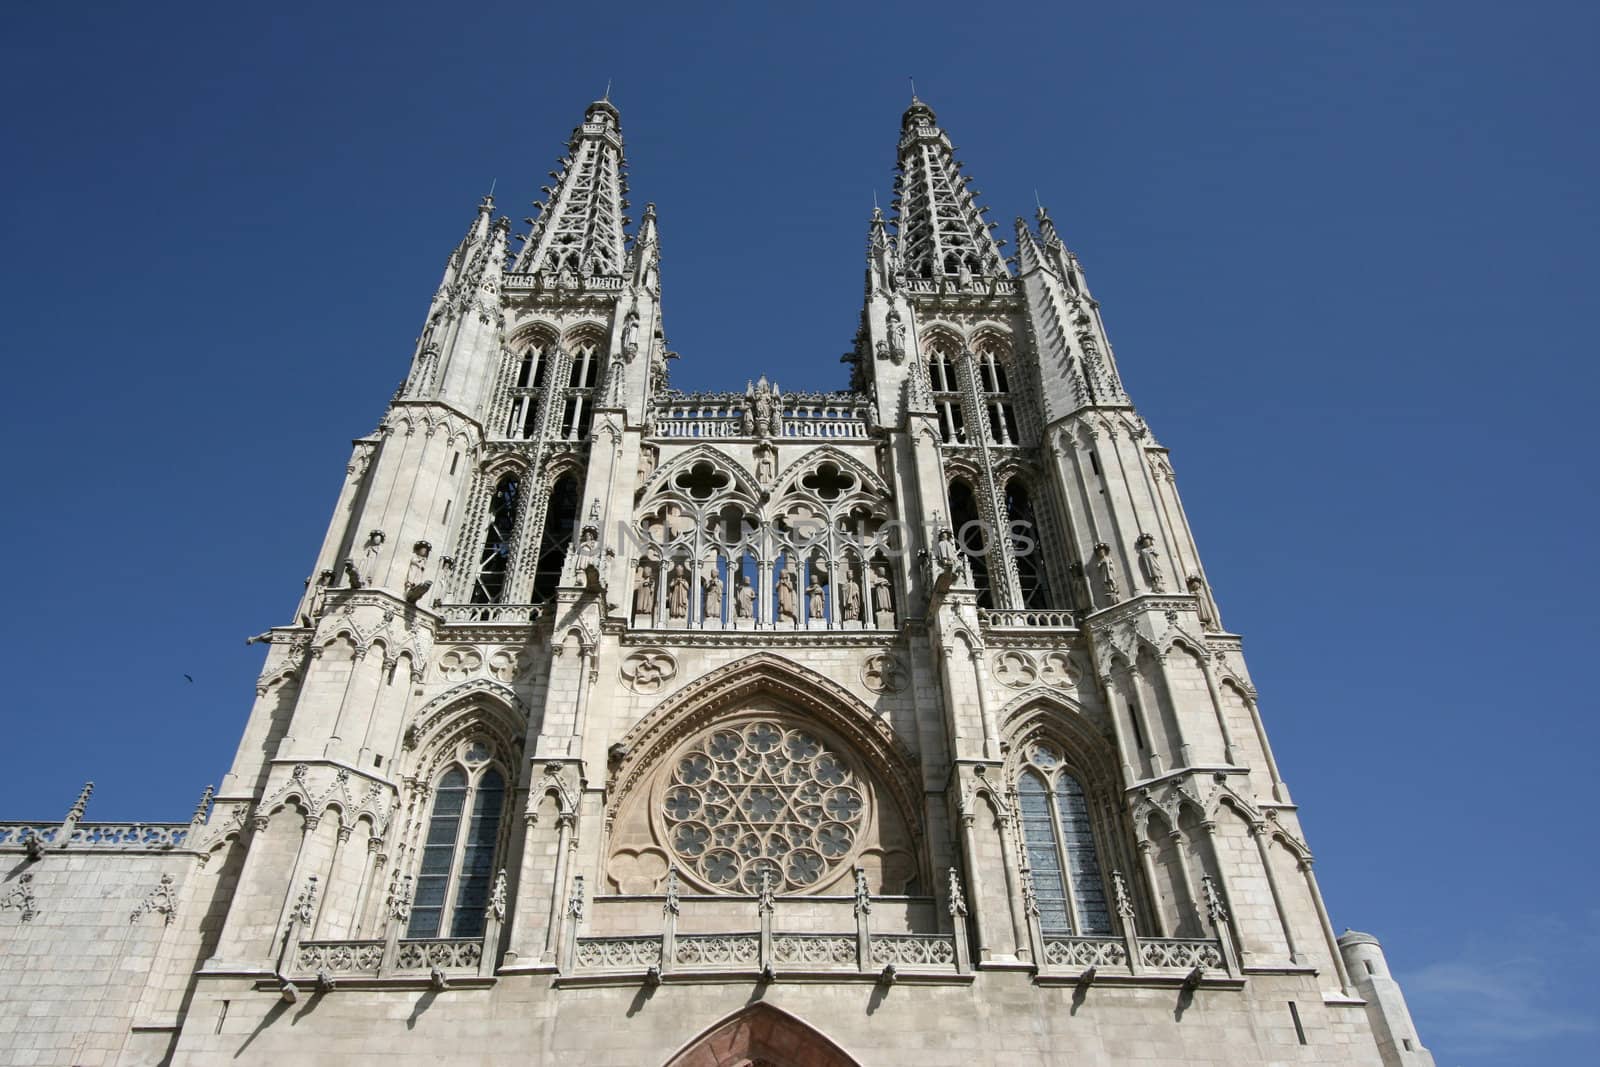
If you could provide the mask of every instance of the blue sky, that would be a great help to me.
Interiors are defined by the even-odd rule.
[[[631,166],[634,216],[653,200],[661,213],[666,324],[680,388],[737,387],[761,369],[788,387],[839,388],[860,302],[865,227],[875,191],[886,204],[908,75],[951,133],[1003,232],[1041,196],[1087,267],[1131,394],[1174,457],[1186,503],[1229,625],[1243,633],[1272,740],[1307,826],[1334,922],[1379,934],[1440,1065],[1577,1062],[1593,1052],[1600,921],[1588,782],[1600,731],[1583,657],[1595,648],[1595,479],[1588,453],[1596,382],[1591,257],[1598,242],[1595,10],[1582,4],[1290,5],[791,6],[428,6],[20,5],[9,11],[0,65],[7,396],[8,515],[0,528],[5,745],[0,816],[59,818],[86,777],[98,781],[91,818],[182,819],[230,761],[263,654],[243,637],[287,620],[327,521],[352,438],[371,429],[401,376],[441,266],[492,180],[503,208],[520,219],[585,105],[613,79]]]

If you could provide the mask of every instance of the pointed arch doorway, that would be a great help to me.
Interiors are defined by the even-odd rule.
[[[818,1031],[794,1016],[763,1003],[758,1002],[716,1023],[668,1061],[665,1067],[860,1067],[859,1063]]]

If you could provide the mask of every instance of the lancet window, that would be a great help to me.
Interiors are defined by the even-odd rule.
[[[488,523],[471,599],[472,603],[500,603],[507,587],[515,525],[521,494],[521,474],[509,473],[500,478],[490,498]]]
[[[1112,932],[1104,880],[1085,790],[1078,776],[1067,766],[1059,752],[1047,743],[1033,744],[1017,781],[1018,806],[1025,848],[1042,930],[1048,934],[1106,935]]]
[[[989,552],[994,542],[981,519],[976,496],[971,486],[965,480],[957,478],[950,483],[949,492],[951,511],[951,523],[960,549],[966,556],[978,597],[979,606],[992,608],[994,600],[990,581]]]
[[[975,346],[974,357],[978,374],[978,384],[982,392],[981,405],[987,418],[991,441],[996,444],[1012,445],[1020,443],[1014,408],[1009,392],[1007,361],[1010,354],[1003,343],[993,338],[982,338]]]
[[[533,596],[536,601],[546,600],[554,596],[560,581],[567,554],[573,538],[579,504],[579,488],[577,478],[569,473],[558,479],[551,492],[547,507],[539,554],[536,561],[533,588]]]
[[[1011,529],[1023,536],[1012,539],[1013,553],[1024,607],[1034,609],[1046,609],[1054,606],[1045,563],[1043,532],[1039,526],[1028,489],[1020,477],[1014,477],[1005,485],[1004,496],[1007,515],[1012,525]]]
[[[507,794],[505,774],[493,760],[490,748],[479,740],[462,744],[456,759],[438,776],[415,882],[413,903],[407,936],[413,938],[482,936],[495,874],[495,863]]]
[[[939,418],[942,440],[946,443],[963,443],[965,439],[964,417],[956,356],[957,349],[954,340],[944,336],[937,336],[928,343],[928,375],[933,402]]]
[[[574,343],[571,349],[571,361],[562,410],[561,435],[569,441],[583,441],[589,436],[595,391],[600,371],[599,343],[594,337],[586,335]]]
[[[684,466],[654,493],[637,520],[638,550],[633,571],[633,621],[638,626],[703,628],[854,629],[895,626],[895,578],[889,559],[881,487],[842,460],[821,456],[787,476],[764,506],[748,480],[705,458]]]
[[[555,353],[554,343],[548,338],[538,337],[528,343],[519,359],[510,392],[511,402],[506,429],[506,437],[527,439],[535,436],[542,392],[548,375],[549,365]]]

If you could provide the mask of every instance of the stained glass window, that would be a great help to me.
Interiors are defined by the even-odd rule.
[[[850,765],[810,732],[763,719],[718,730],[679,753],[661,801],[668,845],[685,873],[716,888],[731,891],[758,892],[764,874],[772,891],[802,891],[829,876],[851,857],[868,823],[868,793]]]
[[[460,765],[451,766],[438,781],[417,877],[407,937],[430,938],[441,936],[447,911],[450,915],[449,937],[481,937],[493,879],[500,823],[505,801],[505,782],[500,770],[471,757],[488,757],[484,746],[477,741],[467,746],[468,759],[482,771],[474,782]]]
[[[1048,745],[1039,745],[1030,756],[1034,766],[1023,771],[1018,782],[1019,815],[1041,928],[1046,933],[1073,933],[1081,935],[1107,935],[1112,932],[1103,879],[1085,792],[1081,783]]]

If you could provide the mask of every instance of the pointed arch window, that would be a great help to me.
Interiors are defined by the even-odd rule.
[[[974,356],[978,372],[979,386],[982,392],[982,405],[986,414],[991,441],[996,444],[1011,445],[1021,443],[1013,405],[1009,393],[1008,368],[1009,351],[1003,343],[990,338],[986,338],[978,343]]]
[[[499,480],[490,499],[489,520],[471,599],[472,603],[499,603],[507,587],[515,522],[521,494],[521,477],[515,473],[508,473]]]
[[[520,358],[511,392],[512,403],[505,436],[513,438],[528,439],[536,435],[540,395],[546,380],[550,358],[553,354],[553,346],[547,338],[538,338],[528,344]]]
[[[942,440],[946,443],[962,443],[965,439],[963,408],[953,344],[947,338],[939,337],[930,342],[927,366],[930,389],[934,406],[939,418]]]
[[[1026,853],[1042,930],[1045,934],[1109,935],[1112,931],[1104,883],[1086,795],[1079,778],[1063,764],[1060,756],[1047,745],[1036,745],[1018,779],[1018,804]]]
[[[988,551],[990,538],[980,517],[976,496],[970,485],[964,479],[955,479],[949,487],[952,526],[959,547],[966,556],[978,596],[977,604],[982,607],[993,607],[993,598],[989,573]]]
[[[563,411],[562,435],[566,440],[581,441],[588,437],[592,418],[593,396],[599,373],[598,343],[590,336],[574,343]]]
[[[463,747],[462,762],[451,764],[438,779],[419,867],[407,936],[413,938],[483,936],[506,797],[505,776],[490,760],[487,746],[474,741]]]
[[[578,509],[579,489],[576,477],[569,473],[561,477],[552,489],[546,512],[545,524],[535,571],[533,594],[535,600],[543,601],[554,596],[560,581],[568,550],[572,542]]]
[[[1021,478],[1012,478],[1006,485],[1004,492],[1007,515],[1014,528],[1027,542],[1012,539],[1013,551],[1024,606],[1031,609],[1046,609],[1054,606],[1045,563],[1043,534],[1039,527],[1028,490]],[[1024,545],[1029,549],[1023,552]]]

